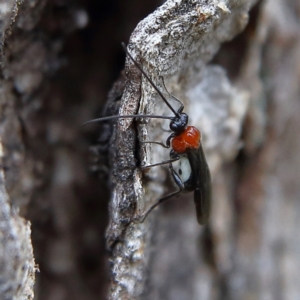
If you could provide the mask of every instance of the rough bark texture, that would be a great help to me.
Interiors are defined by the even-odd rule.
[[[82,2],[44,1],[19,2],[7,1],[0,4],[1,39],[0,135],[1,139],[0,236],[0,299],[33,299],[34,276],[37,276],[35,299],[51,300],[117,299],[298,299],[300,294],[299,283],[299,195],[298,172],[299,168],[300,28],[299,22],[300,8],[298,0],[248,1],[169,0],[154,11],[160,4],[153,1],[91,1]],[[183,101],[192,124],[202,131],[204,148],[213,177],[213,207],[209,224],[201,228],[197,223],[191,195],[184,195],[153,211],[143,224],[133,222],[136,217],[160,197],[174,190],[167,167],[158,167],[142,173],[139,164],[149,164],[167,159],[169,151],[156,145],[142,144],[141,141],[165,141],[169,122],[160,120],[123,120],[102,124],[99,131],[93,126],[80,130],[80,124],[93,117],[98,117],[107,89],[123,63],[124,55],[119,45],[122,40],[126,41],[132,31],[128,49],[168,97],[159,76],[163,76],[167,90]],[[173,115],[128,58],[125,69],[110,91],[103,115],[135,113]],[[96,145],[92,149],[93,169],[100,177],[88,174],[88,143],[96,139]],[[41,273],[36,273],[32,250]],[[110,197],[105,183],[109,178]]]
[[[24,145],[21,140],[20,133],[16,135],[16,131],[21,131],[20,125],[14,112],[13,100],[14,96],[11,92],[11,82],[5,80],[10,76],[8,68],[5,68],[6,61],[4,57],[4,49],[5,41],[11,33],[12,28],[19,10],[20,2],[10,1],[4,1],[0,7],[1,25],[0,29],[1,35],[1,46],[0,50],[1,56],[1,77],[0,90],[1,120],[0,155],[1,159],[0,184],[0,255],[0,298],[5,300],[14,299],[33,299],[34,295],[33,289],[36,269],[32,250],[30,223],[19,216],[19,211],[20,207],[18,202],[22,197],[20,190],[26,195],[26,183],[30,185],[31,181],[30,174],[16,171],[17,166],[19,165],[24,157]],[[16,184],[20,187],[15,188]]]
[[[208,4],[203,1],[168,1],[139,24],[130,38],[129,50],[143,66],[144,69],[160,87],[159,76],[163,76],[169,91],[184,101],[186,111],[190,117],[190,122],[201,129],[206,153],[213,176],[219,172],[222,163],[233,159],[240,147],[239,137],[249,98],[249,93],[232,87],[223,70],[217,66],[205,67],[207,63],[219,49],[220,43],[231,39],[245,27],[248,19],[247,14],[252,3],[248,1],[241,2],[215,3]],[[141,297],[152,299],[158,296],[154,290],[146,292],[145,287],[152,247],[152,239],[158,215],[154,213],[143,225],[132,222],[148,206],[162,196],[166,183],[162,168],[151,169],[144,177],[150,179],[148,183],[142,184],[142,175],[136,160],[145,165],[165,159],[168,151],[147,147],[138,147],[136,140],[136,126],[129,118],[119,123],[112,139],[113,155],[110,156],[113,169],[111,179],[113,188],[110,208],[111,218],[107,233],[108,244],[112,252],[112,282],[109,299],[137,299]],[[141,82],[141,74],[129,60],[125,70],[128,79],[122,99],[120,114],[172,114],[147,81]],[[175,260],[180,261],[184,255],[181,247],[172,247],[172,255],[174,266],[168,265],[168,258],[163,256],[164,248],[158,251],[160,258],[155,257],[159,267],[164,259],[165,269],[159,276],[156,268],[149,270],[153,272],[154,280],[175,276],[185,290],[185,295],[176,291],[181,289],[179,283],[171,284],[178,287],[164,292],[162,298],[177,299],[197,297],[181,277],[185,278],[191,285],[195,285],[187,273],[194,272],[192,267],[197,259],[196,248],[188,249],[190,265],[184,259],[184,268],[177,270]],[[161,120],[155,121],[151,120],[148,124],[140,124],[138,128],[139,141],[164,141],[161,128]],[[192,236],[197,234],[199,228],[193,218],[185,214],[185,222],[171,216],[162,218],[179,224],[176,232],[191,230]],[[172,232],[174,227],[167,225]],[[164,231],[164,227],[155,229]],[[135,156],[138,150],[139,156]],[[166,246],[165,250],[169,254]]]
[[[1,183],[0,192],[0,208],[1,206],[0,219],[1,223],[0,232],[1,245],[0,252],[0,268],[1,276],[0,291],[1,299],[7,300],[12,299],[33,299],[34,295],[33,290],[36,269],[34,261],[30,233],[31,235],[30,224],[18,215],[18,212],[13,211],[10,206],[9,199],[6,189],[3,171],[1,171],[0,178]]]
[[[138,7],[136,2],[85,1],[84,6],[78,2],[66,3],[62,1],[6,1],[0,4],[1,14],[1,137],[3,158],[1,163],[5,176],[3,189],[7,191],[8,196],[2,198],[3,224],[3,238],[6,242],[1,244],[1,273],[1,292],[0,299],[24,299],[33,295],[34,262],[32,255],[29,224],[17,215],[31,221],[33,250],[40,272],[36,274],[35,299],[94,299],[105,298],[109,274],[104,235],[107,224],[107,203],[109,198],[105,182],[88,172],[89,164],[89,155],[88,151],[90,140],[95,139],[95,128],[80,130],[80,124],[96,115],[103,103],[109,86],[124,63],[124,56],[120,48],[120,41],[127,39],[137,22],[158,6],[155,0]],[[120,66],[115,62],[118,51],[122,54]],[[124,25],[118,27],[114,25],[119,23]],[[88,138],[82,137],[85,131]]]

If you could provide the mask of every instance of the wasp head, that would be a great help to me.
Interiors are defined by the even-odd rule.
[[[177,116],[176,116],[171,120],[170,125],[170,129],[174,132],[178,134],[182,132],[184,130],[188,123],[188,115],[184,113],[181,113]]]

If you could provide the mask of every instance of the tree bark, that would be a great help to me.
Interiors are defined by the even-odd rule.
[[[299,257],[299,186],[298,182],[299,156],[299,110],[300,44],[299,5],[297,0],[249,1],[219,1],[169,0],[155,10],[159,3],[143,1],[109,2],[90,2],[83,4],[52,1],[21,2],[7,1],[0,5],[1,31],[1,167],[0,223],[1,227],[0,262],[0,299],[34,299],[33,285],[36,277],[35,299],[173,299],[298,299],[300,292],[298,283],[300,264]],[[143,223],[137,222],[139,215],[160,198],[175,189],[167,167],[156,167],[143,172],[139,167],[169,159],[169,151],[157,145],[143,144],[142,140],[166,142],[169,121],[140,119],[115,120],[101,125],[99,131],[93,126],[80,128],[80,124],[94,117],[122,114],[156,114],[172,116],[171,112],[130,60],[126,60],[125,69],[109,93],[104,109],[99,113],[108,86],[117,71],[112,71],[121,52],[120,41],[126,40],[135,22],[143,19],[132,32],[127,48],[167,98],[171,98],[163,86],[162,77],[168,91],[183,102],[191,124],[200,129],[205,153],[212,173],[213,193],[212,210],[209,223],[202,227],[197,224],[192,194],[182,195],[154,210]],[[92,148],[93,169],[101,177],[88,174],[88,144],[96,138],[97,142]],[[179,103],[170,100],[176,109]]]
[[[152,120],[147,123],[125,119],[117,123],[111,142],[112,152],[110,156],[112,168],[111,178],[112,190],[110,209],[110,220],[107,232],[108,245],[112,253],[111,265],[112,271],[112,281],[109,299],[187,299],[198,298],[193,288],[201,273],[192,277],[187,275],[195,273],[202,264],[198,259],[196,239],[201,230],[196,223],[194,213],[189,211],[178,216],[168,214],[159,216],[155,211],[142,225],[134,222],[145,209],[155,202],[164,194],[168,172],[164,173],[162,168],[154,168],[143,174],[138,167],[137,158],[142,166],[166,160],[167,151],[148,144],[137,144],[136,135],[139,141],[164,141],[161,120]],[[218,174],[222,164],[233,160],[241,146],[239,138],[250,95],[247,91],[232,87],[224,71],[219,66],[205,66],[219,49],[220,43],[231,39],[244,28],[248,20],[247,13],[253,3],[247,1],[236,3],[205,4],[200,2],[168,1],[138,24],[130,39],[128,49],[156,84],[163,90],[159,77],[163,76],[168,90],[182,100],[191,123],[201,129],[206,153],[213,177]],[[127,77],[119,114],[150,114],[173,115],[162,101],[146,80],[142,79],[141,74],[129,59],[124,71]],[[181,235],[179,245],[171,247],[171,253],[167,250],[174,243],[173,236],[168,230],[188,233],[184,239]],[[150,269],[150,283],[155,287],[164,286],[160,297],[158,290],[148,287],[146,279]],[[154,237],[157,231],[165,232],[164,241],[159,242]],[[151,253],[153,242],[157,248],[157,255]],[[168,278],[170,289],[166,289],[167,283],[163,278]],[[207,275],[206,281],[212,277]],[[162,272],[156,273],[162,267]]]

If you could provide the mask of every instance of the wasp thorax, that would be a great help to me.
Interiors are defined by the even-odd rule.
[[[180,132],[184,131],[184,130],[188,123],[188,115],[184,113],[179,114],[181,115],[175,117],[170,123],[170,129],[176,133],[180,133]]]
[[[173,138],[171,144],[172,142],[172,147],[175,152],[178,153],[184,153],[189,149],[198,149],[200,145],[201,139],[201,134],[199,130],[196,127],[192,126],[187,126],[185,130],[178,135]]]

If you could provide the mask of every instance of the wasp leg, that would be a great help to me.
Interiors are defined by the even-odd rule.
[[[166,143],[166,144],[160,142],[152,141],[140,141],[140,143],[151,143],[160,145],[165,148],[170,148],[171,143],[171,139],[175,137],[176,135],[177,134],[173,133],[167,138]]]
[[[179,189],[179,190],[168,195],[162,198],[156,203],[153,205],[145,212],[141,215],[138,221],[141,223],[143,223],[146,218],[152,210],[160,204],[168,200],[181,193],[184,188],[184,184],[179,176],[173,168],[172,164],[170,162],[169,166],[171,173],[172,176],[175,182]]]
[[[161,142],[151,141],[142,141],[139,143],[147,144],[145,143],[151,144],[149,143],[154,144],[160,145],[165,148],[170,148],[170,146],[166,145],[165,144]]]
[[[160,128],[163,132],[167,132],[171,134],[173,131],[169,129],[164,129],[161,123],[160,124],[159,126]]]
[[[166,144],[169,148],[170,147],[171,141],[171,139],[175,137],[176,135],[177,134],[173,133],[167,138],[166,143]]]
[[[140,166],[141,169],[144,169],[153,167],[167,164],[171,164],[171,163],[179,160],[181,158],[178,156],[176,157],[175,157],[171,159],[164,161],[163,161],[159,163],[149,165],[145,166]]]
[[[182,102],[168,91],[165,85],[164,79],[161,75],[160,77],[161,79],[165,90],[172,98],[180,104],[180,106],[178,110],[179,114],[180,113],[184,110],[184,106]]]

